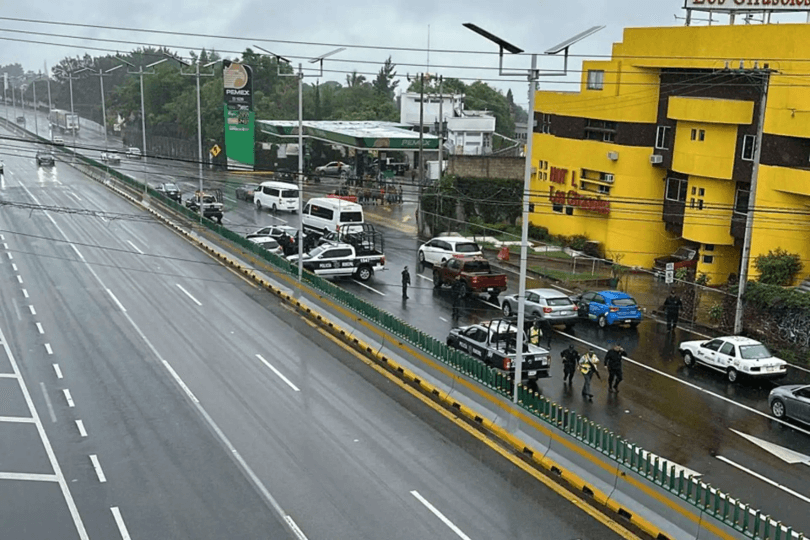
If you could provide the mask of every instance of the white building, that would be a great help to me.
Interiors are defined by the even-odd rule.
[[[449,154],[464,155],[477,155],[490,154],[492,150],[492,140],[495,130],[496,118],[485,111],[472,111],[464,109],[464,96],[457,94],[425,94],[423,104],[419,103],[422,96],[417,92],[403,92],[400,97],[401,123],[413,126],[418,129],[420,122],[420,104],[423,108],[423,124],[426,132],[437,135],[439,130],[440,102],[442,119],[445,123],[446,134],[445,149]]]

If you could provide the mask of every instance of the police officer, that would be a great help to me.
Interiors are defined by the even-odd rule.
[[[582,396],[592,402],[593,395],[591,392],[591,379],[595,373],[600,380],[601,376],[597,370],[597,365],[599,360],[593,349],[590,349],[588,353],[582,355],[579,361],[579,368],[584,377],[584,382],[582,392]]]
[[[402,278],[401,277],[402,291],[402,297],[404,301],[409,298],[407,294],[407,288],[411,283],[409,271],[407,266],[405,266],[401,274]]]
[[[572,384],[575,371],[579,355],[573,344],[569,344],[568,348],[562,351],[561,355],[563,360],[564,377],[563,378],[564,384]]]
[[[458,319],[460,311],[460,307],[462,299],[464,292],[465,285],[460,279],[456,279],[452,285],[453,305],[453,310],[452,315],[453,319]]]
[[[669,297],[665,300],[664,305],[667,321],[667,330],[670,331],[677,327],[680,309],[682,308],[682,301],[677,295],[675,289],[672,289]]]
[[[608,370],[609,376],[608,382],[609,386],[609,391],[612,390],[618,393],[618,385],[623,380],[622,369],[622,359],[627,355],[621,345],[616,344],[613,348],[606,353],[605,359],[605,363]]]

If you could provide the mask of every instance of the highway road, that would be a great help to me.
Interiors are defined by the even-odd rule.
[[[60,161],[54,168],[36,168],[31,144],[5,141],[1,150],[7,170],[0,180],[0,290],[5,301],[0,305],[0,395],[0,515],[4,539],[87,538],[294,538],[293,527],[310,539],[537,538],[540,531],[554,538],[616,538],[620,537],[529,477],[454,424],[369,370],[362,362],[279,303],[276,298],[240,278],[144,213]]]

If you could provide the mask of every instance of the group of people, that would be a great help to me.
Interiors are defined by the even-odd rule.
[[[378,187],[361,186],[355,187],[345,187],[341,188],[347,196],[356,196],[358,204],[367,205],[372,205],[399,204],[403,202],[403,188],[392,184],[389,184]]]
[[[572,385],[575,372],[579,370],[584,380],[582,391],[582,396],[589,401],[593,402],[593,395],[591,391],[591,381],[594,376],[601,380],[601,376],[598,370],[599,359],[592,347],[587,353],[580,356],[574,345],[570,344],[561,354],[563,361],[564,375],[563,380],[564,384]],[[623,358],[627,355],[621,345],[616,344],[606,353],[604,361],[608,371],[608,385],[609,391],[619,393],[618,387],[623,379]]]

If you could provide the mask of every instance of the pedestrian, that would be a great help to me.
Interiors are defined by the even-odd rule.
[[[677,326],[679,318],[679,312],[683,305],[681,300],[677,295],[675,289],[671,289],[669,297],[668,296],[664,303],[664,309],[666,314],[667,324],[667,331],[671,331]]]
[[[569,344],[568,348],[562,351],[561,355],[563,360],[564,378],[564,384],[572,384],[575,371],[579,355],[573,344]]]
[[[464,285],[460,279],[456,279],[453,284],[452,288],[453,302],[453,309],[452,316],[454,320],[459,318],[460,307],[463,295],[464,295]]]
[[[591,380],[594,374],[601,380],[601,376],[597,370],[598,358],[593,349],[590,349],[588,353],[582,355],[579,361],[579,368],[584,377],[584,382],[582,392],[582,396],[592,402],[593,395],[591,392]]]
[[[402,278],[401,277],[402,291],[402,297],[404,301],[409,298],[407,294],[407,289],[411,282],[408,266],[405,266],[401,274]]]
[[[543,336],[543,332],[539,318],[535,318],[535,319],[530,329],[530,338],[529,340],[531,344],[539,345],[540,340]]]
[[[616,344],[613,348],[606,353],[605,358],[605,362],[609,375],[608,383],[609,387],[609,391],[612,390],[618,393],[618,385],[623,380],[622,367],[623,362],[622,360],[626,355],[626,353],[621,345]]]
[[[398,187],[398,203],[403,203],[403,189],[401,185],[399,186]]]

